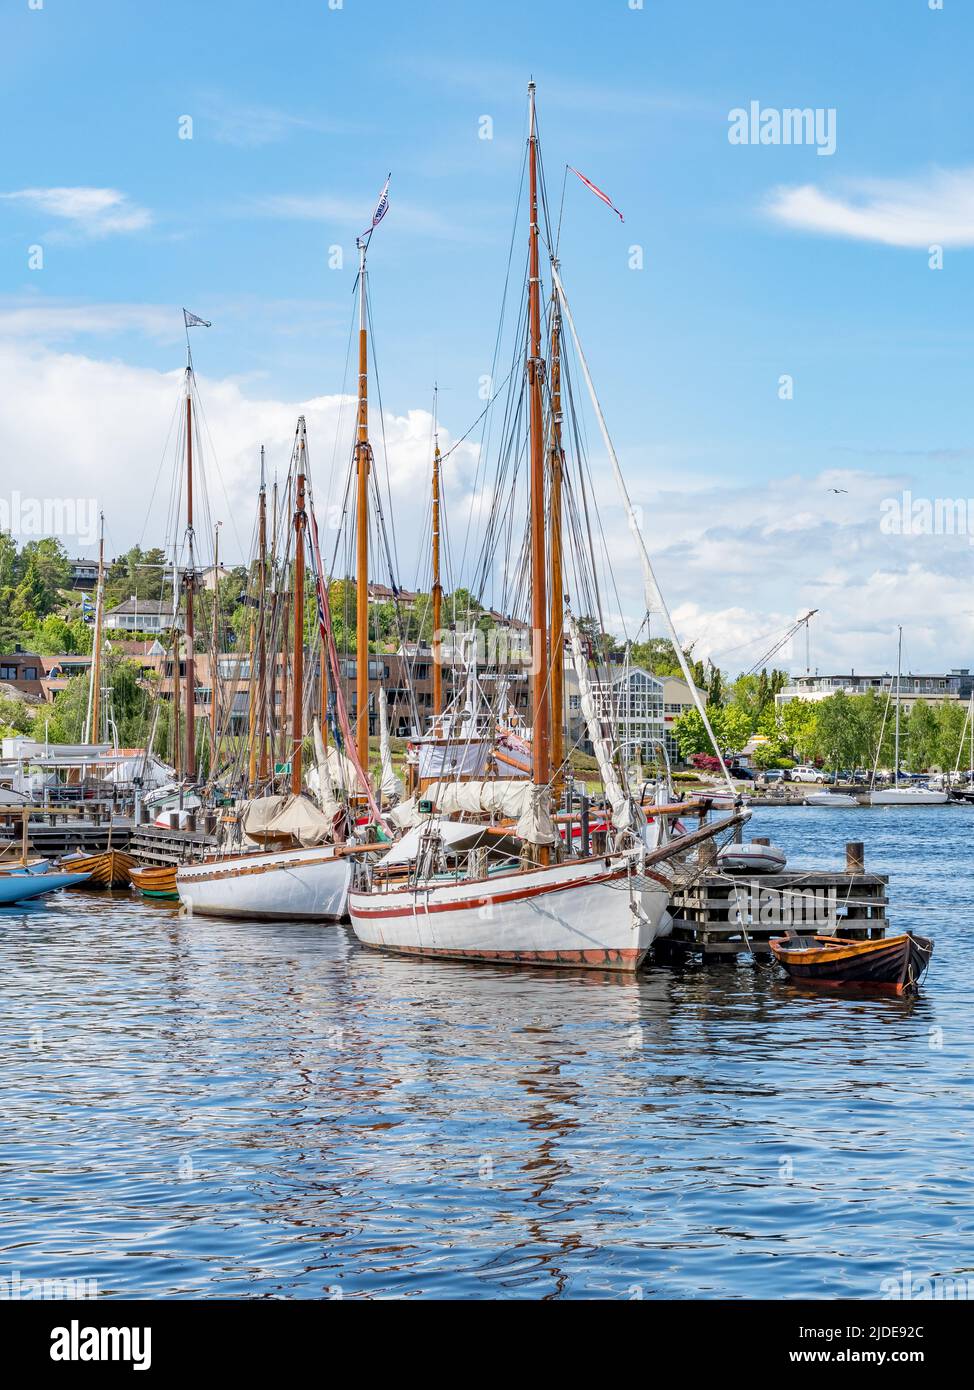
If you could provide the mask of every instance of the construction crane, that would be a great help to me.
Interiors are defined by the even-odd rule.
[[[806,634],[806,672],[809,668],[808,649],[808,626],[812,617],[820,610],[814,609],[809,611],[787,629],[783,636],[768,650],[761,657],[745,674],[749,675],[754,674],[766,666],[769,662],[788,642],[804,626]]]

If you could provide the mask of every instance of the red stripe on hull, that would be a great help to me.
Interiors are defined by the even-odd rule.
[[[590,968],[630,972],[637,971],[646,951],[638,949],[600,949],[526,952],[478,950],[444,950],[422,947],[372,943],[361,941],[362,945],[389,953],[500,964],[548,966],[571,968]]]
[[[440,903],[411,903],[403,907],[379,908],[363,905],[367,902],[381,897],[382,893],[362,894],[351,894],[349,899],[352,914],[367,919],[421,916],[440,912],[476,911],[485,906],[519,901],[533,897],[601,884],[627,877],[627,867],[609,873],[585,878],[578,878],[562,883],[555,882],[506,892],[488,893],[476,898],[448,900]],[[673,885],[658,874],[647,872],[644,876],[653,878],[670,892]]]

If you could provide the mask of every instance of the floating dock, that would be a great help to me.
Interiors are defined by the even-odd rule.
[[[888,875],[866,872],[862,842],[846,843],[846,871],[787,869],[781,873],[728,872],[720,870],[715,862],[686,868],[683,881],[671,897],[670,910],[674,923],[671,935],[655,943],[657,959],[696,953],[706,959],[744,954],[770,956],[770,939],[791,933],[835,935],[853,940],[882,939],[887,932]]]

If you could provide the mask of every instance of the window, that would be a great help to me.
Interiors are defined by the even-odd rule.
[[[18,669],[16,665],[5,664],[0,666],[0,680],[16,680]]]
[[[35,681],[38,677],[37,668],[32,666],[23,668],[22,676],[21,679],[28,681]]]

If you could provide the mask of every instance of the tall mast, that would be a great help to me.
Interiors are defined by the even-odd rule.
[[[184,771],[191,780],[195,780],[196,770],[195,753],[195,679],[194,636],[194,591],[196,579],[194,551],[192,426],[192,365],[188,364],[186,370],[186,438],[188,563],[184,576],[186,595],[185,624],[186,670],[185,679],[186,731]]]
[[[900,719],[901,660],[902,656],[902,626],[898,626],[898,649],[896,691],[895,730],[894,775],[894,786],[898,786],[899,775]]]
[[[171,744],[174,765],[178,780],[182,778],[182,746],[180,734],[181,713],[180,706],[180,651],[181,645],[178,625],[174,624],[173,634],[173,725]]]
[[[369,744],[368,700],[369,696],[368,604],[368,488],[370,465],[370,452],[368,434],[368,387],[366,281],[366,241],[361,237],[358,242],[359,256],[359,382],[356,457],[357,479],[356,656],[357,728],[357,749],[362,769],[368,768]]]
[[[210,727],[211,754],[210,759],[210,779],[214,778],[217,759],[217,743],[219,648],[219,531],[221,523],[217,522],[214,528],[214,579],[211,634]]]
[[[258,774],[261,783],[266,781],[268,771],[267,762],[267,719],[266,600],[267,574],[266,569],[267,547],[266,520],[266,491],[264,447],[262,445],[258,522],[258,536],[259,556],[258,567],[259,589],[258,623],[257,726],[260,740],[259,749]]]
[[[271,563],[271,577],[273,588],[273,601],[271,609],[273,620],[274,645],[270,655],[268,706],[263,728],[270,746],[270,763],[272,768],[274,760],[274,731],[277,727],[278,711],[277,688],[278,667],[277,636],[277,622],[284,622],[283,598],[279,581],[277,558],[278,494],[278,483],[275,475],[272,492]]]
[[[551,358],[551,430],[550,485],[551,591],[550,599],[551,665],[551,756],[557,786],[561,785],[564,754],[564,602],[562,519],[562,490],[564,455],[562,445],[561,357],[561,324],[557,293],[553,303],[552,347]]]
[[[99,558],[93,643],[91,717],[87,742],[97,744],[100,740],[101,721],[100,716],[102,641],[104,597],[104,514],[100,513]]]
[[[298,450],[295,511],[294,516],[295,548],[293,612],[292,730],[291,781],[292,795],[300,795],[302,788],[302,749],[303,737],[302,714],[303,692],[305,556],[305,529],[306,525],[305,500],[306,435],[305,418],[301,416],[298,423]]]
[[[548,674],[548,651],[545,543],[545,485],[542,386],[538,200],[537,140],[535,104],[535,83],[529,85],[530,126],[529,150],[530,227],[529,238],[529,353],[527,366],[530,403],[530,517],[533,653],[533,712],[532,779],[535,785],[548,785],[550,777]]]
[[[432,648],[433,662],[433,716],[438,716],[443,712],[441,649],[439,637],[441,626],[442,602],[442,587],[440,579],[440,481],[441,457],[437,438],[434,451],[432,482],[432,608],[433,642]]]

